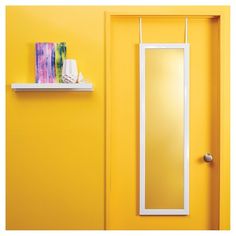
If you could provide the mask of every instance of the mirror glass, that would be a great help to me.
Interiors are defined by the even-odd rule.
[[[176,49],[145,49],[145,90],[146,98],[145,105],[146,109],[145,146],[146,167],[145,186],[145,204],[147,209],[182,209],[184,206],[184,143],[184,51],[181,47]]]

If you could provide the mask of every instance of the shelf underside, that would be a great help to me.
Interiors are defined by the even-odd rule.
[[[93,91],[93,84],[89,83],[77,83],[73,84],[61,83],[46,83],[42,84],[32,83],[13,83],[11,86],[11,88],[15,91]]]

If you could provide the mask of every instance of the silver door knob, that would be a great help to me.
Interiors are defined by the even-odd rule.
[[[212,162],[213,161],[213,157],[210,153],[206,153],[203,158],[205,162]]]

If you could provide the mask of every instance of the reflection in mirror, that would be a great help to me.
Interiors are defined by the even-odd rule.
[[[140,105],[141,114],[140,125],[141,131],[140,144],[141,158],[140,162],[141,178],[140,214],[174,214],[187,214],[188,204],[188,168],[187,163],[188,153],[188,116],[186,107],[188,104],[187,87],[186,58],[187,57],[185,44],[181,47],[177,47],[171,46],[170,48],[156,47],[146,47],[144,43],[141,48],[141,80],[140,86],[141,96]]]

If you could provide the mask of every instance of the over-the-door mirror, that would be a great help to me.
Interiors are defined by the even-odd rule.
[[[140,47],[140,215],[187,215],[189,212],[189,193],[188,180],[189,167],[188,163],[189,153],[189,91],[189,68],[189,44],[141,44]]]

